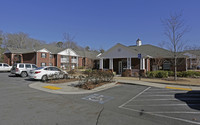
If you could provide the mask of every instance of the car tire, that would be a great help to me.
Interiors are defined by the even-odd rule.
[[[45,74],[44,77],[43,75],[41,80],[44,82],[46,82],[48,78],[47,77]]]
[[[26,74],[28,73],[23,71],[21,74],[21,78],[22,76],[23,78],[27,77],[28,74]]]

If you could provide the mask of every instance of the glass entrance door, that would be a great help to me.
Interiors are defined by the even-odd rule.
[[[122,74],[122,61],[119,61],[118,66],[118,70],[119,74]]]

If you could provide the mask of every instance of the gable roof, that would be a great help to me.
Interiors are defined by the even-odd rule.
[[[126,46],[119,43],[117,44],[111,48],[101,55],[98,57],[102,58],[106,58],[108,55],[111,56],[113,55],[111,54],[119,54],[122,56],[120,57],[125,57],[124,58],[128,56],[137,57],[140,52],[137,50],[132,49]],[[119,48],[123,49],[123,52],[121,53],[116,53],[116,48],[117,49],[120,51],[122,51],[118,49],[121,49]],[[143,53],[141,53],[144,58],[145,56],[146,58],[147,54]],[[121,54],[125,54],[123,56]],[[114,50],[115,52],[113,52]],[[109,55],[110,53],[111,55]],[[128,54],[130,55],[127,55]]]
[[[141,54],[143,58],[144,57],[157,58],[173,58],[174,56],[173,52],[170,51],[159,47],[147,44],[146,45],[136,46],[126,46],[119,43],[117,44],[111,48],[101,55],[98,57],[103,58],[105,58],[107,54],[114,50],[114,48],[119,47],[121,47],[127,51],[133,53],[131,54],[136,55]],[[181,58],[185,58],[188,56],[181,54],[183,53],[178,53],[178,57]]]
[[[45,48],[46,49],[52,53],[52,54],[56,54],[64,50],[65,50],[65,49],[57,47],[58,46],[52,45],[41,45],[43,46],[36,47],[35,50],[37,51]]]
[[[170,51],[159,47],[147,44],[148,45],[134,46],[129,46],[130,49],[136,50],[140,52],[140,53],[144,53],[154,58],[161,58],[159,57],[166,58],[171,58],[173,57],[173,53]]]
[[[58,47],[54,45],[50,45],[46,44],[48,45],[42,45],[33,49],[20,49],[8,47],[6,51],[4,52],[7,53],[14,53],[18,54],[27,53],[31,53],[39,51],[43,49],[47,50],[48,51],[52,53],[50,54],[57,54],[66,50],[67,50],[67,48],[62,48]],[[84,49],[84,50],[73,49],[71,50],[75,51],[75,53],[82,57],[86,57],[92,59],[97,59],[97,55],[100,53],[96,51],[89,51]],[[68,50],[69,49],[71,48],[68,48]]]

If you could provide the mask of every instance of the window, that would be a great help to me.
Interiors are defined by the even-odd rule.
[[[53,56],[54,55],[50,54],[50,58],[53,58]]]
[[[48,68],[43,69],[45,70],[50,70],[49,66]]]
[[[42,53],[41,56],[42,58],[46,58],[46,53]]]
[[[36,65],[32,65],[32,68],[36,69],[38,67]]]
[[[0,64],[1,67],[3,65],[1,64]]]
[[[24,64],[20,64],[19,67],[20,68],[24,68]]]
[[[50,70],[53,71],[61,71],[61,70],[55,67],[50,67]]]
[[[49,66],[53,66],[53,63],[49,63]]]
[[[31,68],[31,65],[30,64],[26,64],[25,67],[27,68]]]
[[[42,68],[43,67],[46,66],[46,63],[41,63]]]
[[[3,64],[4,67],[10,67],[6,64]]]

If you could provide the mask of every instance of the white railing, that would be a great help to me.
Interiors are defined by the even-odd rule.
[[[61,63],[69,63],[69,59],[67,58],[61,58]]]
[[[77,59],[71,59],[71,63],[77,63]]]

